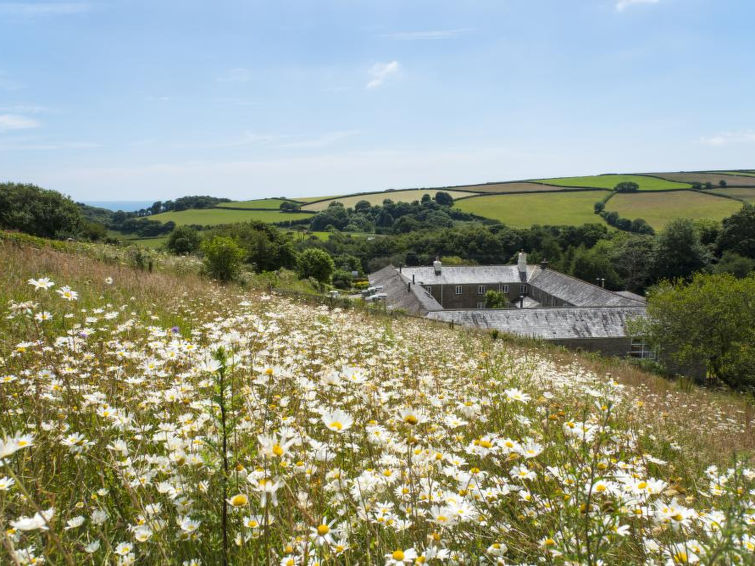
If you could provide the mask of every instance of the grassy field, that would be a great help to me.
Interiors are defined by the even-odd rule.
[[[707,219],[720,220],[736,212],[741,208],[742,204],[733,200],[690,191],[686,192],[653,193],[645,194],[619,194],[613,197],[606,205],[606,210],[618,212],[622,217],[631,219],[642,218],[657,230],[662,228],[669,222],[675,218],[682,217],[696,219]]]
[[[260,199],[245,201],[237,201],[226,203],[221,203],[217,205],[220,208],[240,208],[263,209],[278,210],[281,203],[286,202],[286,200],[277,198],[267,198],[265,199]]]
[[[513,183],[501,183],[477,186],[473,189],[480,193],[490,193],[499,194],[523,192],[559,191],[565,189],[565,187],[560,187],[540,184],[536,183],[520,182],[515,182]]]
[[[676,173],[671,172],[667,173],[654,173],[654,175],[674,181],[689,183],[699,182],[704,183],[711,182],[714,186],[718,186],[720,181],[723,180],[729,185],[738,185],[755,186],[755,179],[747,176],[737,176],[710,172],[706,173],[702,172],[700,173],[690,172]]]
[[[733,188],[715,189],[710,192],[713,194],[721,194],[744,200],[750,203],[755,204],[755,187],[751,188],[744,188],[741,187],[737,188]]]
[[[333,200],[343,203],[345,207],[353,207],[358,201],[365,200],[374,205],[381,205],[385,199],[390,199],[396,202],[410,202],[421,199],[424,194],[428,194],[432,197],[439,191],[448,192],[454,199],[471,196],[473,193],[459,191],[438,189],[411,189],[413,190],[390,191],[372,194],[348,196],[304,205],[301,210],[320,211],[328,207]]]
[[[755,499],[755,472],[746,464],[755,446],[753,407],[744,396],[679,386],[622,362],[567,352],[525,340],[493,339],[489,333],[295,300],[263,288],[220,285],[198,276],[192,264],[182,275],[162,269],[158,255],[152,273],[78,255],[0,242],[0,316],[2,468],[0,483],[4,522],[1,564],[279,564],[297,566],[455,564],[683,564],[691,551],[697,564],[751,564]]]
[[[755,177],[755,172],[745,171],[730,171],[732,172],[727,172],[725,173],[730,174],[736,176],[740,176]]]
[[[455,206],[464,211],[499,220],[508,226],[527,227],[535,224],[568,225],[580,225],[586,223],[603,223],[602,219],[593,213],[593,205],[607,194],[607,191],[581,191],[577,192],[533,194],[494,195],[470,198],[458,202]]]
[[[568,187],[590,187],[612,189],[620,182],[634,182],[638,184],[641,191],[660,191],[672,189],[682,189],[689,188],[690,184],[671,181],[639,175],[601,175],[599,176],[590,176],[544,179],[538,181],[554,185]]]
[[[200,225],[214,225],[255,220],[267,223],[274,223],[301,219],[310,216],[305,214],[299,214],[283,213],[276,210],[264,211],[251,211],[215,209],[188,210],[177,212],[167,212],[149,216],[148,218],[164,222],[172,221],[179,225],[193,224]]]

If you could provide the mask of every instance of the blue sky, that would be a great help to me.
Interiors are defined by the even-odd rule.
[[[256,2],[252,1],[142,0],[75,2],[0,2],[0,181],[31,182],[69,194],[77,200],[158,200],[189,194],[208,194],[238,198],[320,195],[382,189],[611,172],[741,168],[755,168],[755,3],[750,0],[331,0]]]

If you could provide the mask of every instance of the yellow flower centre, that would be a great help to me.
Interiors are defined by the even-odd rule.
[[[341,422],[337,421],[333,421],[330,426],[330,428],[337,431],[341,431],[343,428],[343,426]]]
[[[408,415],[404,418],[404,422],[405,422],[411,425],[416,425],[418,422],[418,418],[414,415]]]
[[[272,452],[277,456],[282,456],[284,452],[283,448],[278,444],[275,444],[272,449]]]
[[[605,485],[603,484],[598,484],[595,489],[597,493],[598,492],[602,492],[606,490],[607,489]]]
[[[232,506],[236,507],[245,506],[248,502],[248,497],[244,494],[237,494],[231,498],[230,502]]]
[[[392,553],[392,557],[394,560],[398,560],[403,561],[405,556],[403,551],[401,550],[397,550]]]
[[[544,542],[545,545],[548,546],[555,546],[556,542],[551,538],[547,538]]]
[[[322,524],[317,527],[317,531],[320,536],[324,536],[330,532],[330,528],[326,525]]]
[[[640,489],[644,489],[647,488],[647,483],[643,481],[644,482],[640,482],[637,487]]]
[[[492,443],[490,441],[484,440],[480,440],[478,444],[484,448],[490,448],[492,447]]]

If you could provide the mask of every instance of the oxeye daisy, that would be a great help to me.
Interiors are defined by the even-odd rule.
[[[338,433],[344,432],[352,426],[353,422],[353,418],[349,414],[339,409],[334,411],[326,413],[322,415],[322,420],[327,428]]]
[[[414,548],[409,548],[404,550],[398,549],[390,553],[385,555],[386,562],[385,563],[386,566],[397,566],[405,564],[412,564],[418,555]]]
[[[329,546],[334,544],[334,534],[337,534],[337,527],[334,526],[335,519],[328,524],[327,517],[324,517],[318,526],[311,528],[310,537],[316,545],[323,545],[325,544]]]
[[[248,496],[242,493],[240,493],[231,497],[227,502],[233,507],[245,507],[248,503]]]

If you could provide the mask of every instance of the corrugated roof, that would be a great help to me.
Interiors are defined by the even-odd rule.
[[[409,285],[411,278],[407,278],[401,274],[391,265],[369,275],[370,286],[384,286],[382,291],[386,296],[385,301],[388,309],[402,309],[413,314],[424,315],[431,311],[442,310],[442,306],[433,298],[431,294],[418,284]]]
[[[645,316],[645,307],[635,306],[633,307],[610,307],[596,308],[566,307],[529,309],[475,310],[448,310],[427,313],[427,318],[471,327],[497,329],[504,332],[549,340],[584,338],[620,338],[626,336],[626,324],[628,319]]]
[[[520,274],[517,265],[491,265],[489,266],[442,266],[440,275],[436,275],[432,266],[409,267],[402,268],[402,274],[410,279],[414,274],[416,283],[420,283],[428,285],[443,284],[453,285],[470,284],[482,284],[515,283],[520,281]],[[534,271],[535,266],[527,266],[528,275]]]
[[[618,291],[615,293],[624,297],[638,301],[644,304],[647,304],[647,299],[640,295],[634,293],[630,291]]]
[[[638,306],[643,305],[644,301],[638,300],[612,292],[592,284],[551,269],[543,269],[536,267],[529,278],[530,285],[575,306],[594,306],[598,307],[609,306]]]

